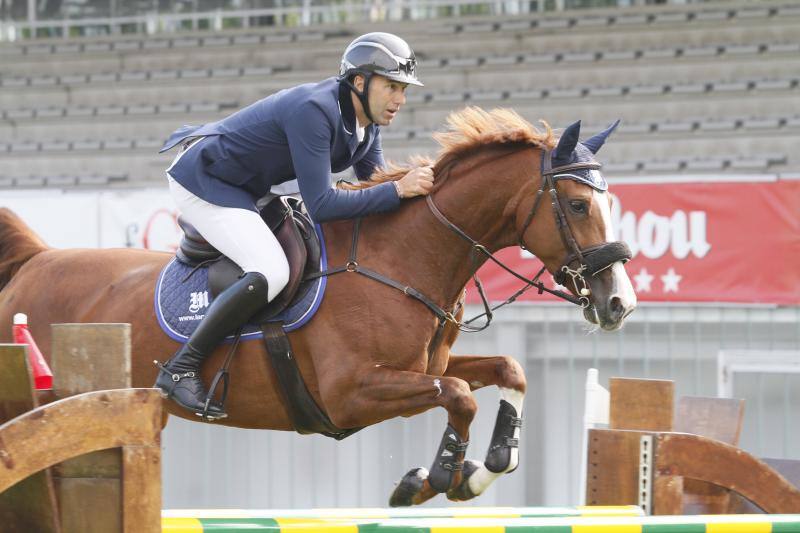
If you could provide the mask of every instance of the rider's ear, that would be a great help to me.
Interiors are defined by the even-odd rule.
[[[365,79],[363,75],[356,74],[353,79],[353,84],[359,92],[363,92],[365,83]]]
[[[557,146],[552,155],[552,162],[553,166],[559,166],[569,164],[571,160],[571,156],[578,142],[581,121],[577,121],[566,128],[560,138]]]
[[[600,149],[610,134],[618,127],[620,120],[618,119],[611,125],[601,132],[588,139],[581,143],[585,146],[594,154]]]

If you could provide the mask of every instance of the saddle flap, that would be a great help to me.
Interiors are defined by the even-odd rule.
[[[276,298],[271,301],[265,310],[256,316],[266,319],[278,314],[291,302],[299,287],[306,267],[307,251],[301,234],[293,218],[289,217],[281,224],[276,233],[276,237],[281,245],[288,261],[290,270],[289,282]]]

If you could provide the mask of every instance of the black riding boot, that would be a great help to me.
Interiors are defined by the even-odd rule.
[[[207,392],[198,372],[202,363],[224,339],[227,335],[243,325],[268,302],[268,285],[264,275],[250,271],[216,297],[198,326],[181,349],[164,365],[158,365],[160,370],[155,386],[181,406],[209,419],[223,418],[227,416],[219,402],[210,401],[206,409]]]

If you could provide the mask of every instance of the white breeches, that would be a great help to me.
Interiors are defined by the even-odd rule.
[[[246,209],[223,207],[212,204],[198,197],[177,182],[167,174],[171,194],[184,219],[191,223],[209,243],[239,266],[245,272],[258,272],[266,277],[268,284],[268,297],[271,302],[289,282],[289,266],[281,246],[266,224],[257,213]]]

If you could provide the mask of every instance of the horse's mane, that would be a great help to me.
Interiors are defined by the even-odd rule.
[[[0,208],[0,291],[5,287],[23,264],[36,254],[48,249],[47,245],[14,213],[9,208]]]
[[[545,121],[541,121],[545,131],[540,131],[514,111],[507,108],[498,108],[488,111],[476,106],[471,106],[450,114],[447,119],[447,127],[444,131],[434,132],[433,137],[439,144],[441,148],[435,161],[424,157],[412,157],[408,163],[399,165],[390,163],[386,169],[376,171],[369,180],[356,183],[340,182],[340,187],[351,190],[367,188],[388,181],[394,181],[401,178],[409,171],[420,166],[433,165],[435,172],[447,166],[450,162],[466,153],[483,147],[500,144],[519,144],[551,149],[555,146],[556,139],[551,128]]]

